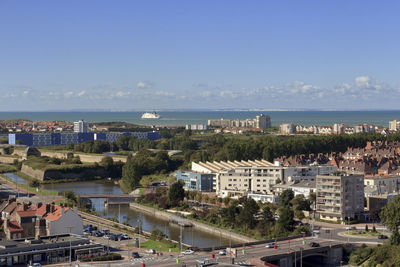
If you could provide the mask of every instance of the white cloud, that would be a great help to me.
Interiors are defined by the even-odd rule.
[[[30,92],[30,90],[24,90],[23,93],[23,95],[28,95]]]
[[[137,83],[137,87],[141,89],[148,89],[153,87],[153,84],[149,82],[140,81]]]
[[[160,91],[156,91],[155,94],[155,95],[159,96],[172,97],[176,95],[173,93],[168,92],[159,90]]]
[[[78,97],[81,97],[85,95],[86,94],[86,90],[84,90],[78,93],[77,94]]]
[[[74,94],[74,92],[70,91],[67,92],[66,93],[65,91],[64,96],[68,98],[73,96]]]
[[[224,91],[220,91],[220,96],[226,98],[224,97],[232,98],[233,98],[233,99],[238,97],[238,93],[235,92],[231,90],[222,90]]]
[[[211,91],[204,91],[200,93],[200,96],[203,97],[210,97],[212,95]]]
[[[371,85],[369,83],[370,81],[370,77],[366,76],[360,76],[355,78],[355,83],[357,87],[363,88],[367,88]]]
[[[127,96],[131,94],[130,92],[120,91],[118,91],[115,95],[118,97],[123,97]]]

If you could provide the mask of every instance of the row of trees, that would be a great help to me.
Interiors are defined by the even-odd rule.
[[[122,180],[123,188],[126,188],[128,190],[132,190],[140,186],[140,182],[141,178],[145,175],[154,174],[165,174],[175,170],[182,164],[181,160],[177,159],[171,159],[166,152],[162,151],[161,152],[153,153],[147,150],[141,150],[134,156],[129,156],[125,165],[122,170]]]

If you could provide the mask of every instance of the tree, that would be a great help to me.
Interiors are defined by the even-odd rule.
[[[35,188],[40,186],[40,183],[37,179],[33,179],[35,180],[30,181],[29,185],[30,187],[34,187]]]
[[[110,171],[113,166],[114,162],[112,157],[107,155],[108,156],[103,157],[101,161],[100,160],[100,165],[104,167],[106,171]]]
[[[185,195],[185,192],[183,188],[183,183],[179,181],[172,184],[169,190],[168,197],[168,198],[170,205],[175,206],[177,206],[179,202],[183,200]]]
[[[247,198],[243,204],[242,203],[243,206],[240,210],[240,212],[237,218],[238,225],[242,226],[246,226],[252,229],[254,228],[257,222],[254,216],[259,211],[259,207],[256,201],[251,198]]]
[[[398,196],[397,196],[383,208],[380,214],[380,218],[381,218],[383,224],[392,232],[392,237],[391,235],[390,240],[391,244],[395,245],[399,245],[400,243],[400,235],[398,231],[398,227],[400,226],[400,197]]]
[[[302,220],[306,217],[305,216],[302,210],[300,210],[296,209],[295,212],[295,217],[301,221]]]
[[[128,160],[126,164],[123,166],[122,171],[122,181],[124,185],[128,190],[132,190],[139,186],[139,183],[142,176],[141,171],[141,167],[132,160]]]
[[[165,236],[163,232],[160,229],[154,228],[151,233],[150,239],[158,241],[162,240]]]
[[[290,201],[294,198],[294,193],[291,189],[287,189],[283,191],[279,197],[279,203],[283,206],[288,206],[290,205]]]
[[[365,226],[365,232],[369,232],[369,229],[367,223]]]
[[[295,196],[290,202],[296,211],[297,210],[302,210],[309,211],[310,209],[310,202],[305,198],[303,194],[298,194],[300,195]]]
[[[285,207],[279,209],[279,218],[277,222],[277,225],[283,229],[287,230],[288,231],[290,230],[290,226],[293,221],[294,215],[293,211],[289,206],[285,206]]]

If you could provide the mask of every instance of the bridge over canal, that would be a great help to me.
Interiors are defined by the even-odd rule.
[[[88,199],[95,198],[99,198],[104,199],[104,201],[106,205],[129,205],[129,204],[134,202],[135,199],[141,197],[141,195],[137,194],[138,195],[118,194],[81,194],[80,197],[83,198],[90,198]]]

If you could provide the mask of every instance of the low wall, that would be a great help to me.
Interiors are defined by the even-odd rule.
[[[21,171],[21,172],[25,174],[41,181],[45,180],[44,179],[44,171],[42,170],[36,170],[32,168],[31,167],[24,164],[22,164]]]
[[[25,174],[41,181],[49,180],[66,179],[82,179],[88,177],[94,177],[107,178],[107,172],[102,167],[92,168],[88,168],[79,172],[66,172],[55,170],[36,170],[25,164],[22,164],[21,172]]]
[[[95,154],[88,154],[68,152],[61,152],[45,151],[41,150],[41,156],[56,157],[56,158],[65,159],[75,156],[79,156],[79,157],[82,162],[93,163],[97,162],[98,163],[107,155]],[[128,157],[121,156],[117,156],[111,155],[115,163],[117,161],[126,162],[127,158]]]
[[[0,163],[11,164],[13,164],[14,160],[16,160],[17,159],[18,161],[18,158],[5,156],[0,156]]]
[[[258,240],[249,237],[231,232],[227,230],[222,229],[202,223],[192,220],[185,219],[192,223],[194,227],[213,234],[217,236],[221,236],[225,238],[230,238],[237,241],[244,242],[254,242]],[[131,202],[130,207],[149,213],[156,217],[163,218],[169,220],[175,216],[177,216],[176,215],[163,211],[162,211],[149,207],[136,203],[132,203]]]

